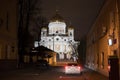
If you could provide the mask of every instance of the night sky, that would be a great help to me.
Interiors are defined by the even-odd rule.
[[[103,4],[104,0],[42,0],[41,9],[42,7],[42,15],[46,17],[48,19],[50,19],[56,12],[56,8],[59,12],[59,14],[63,17],[66,22],[67,26],[68,25],[72,24],[70,25],[74,26],[75,32],[75,40],[79,40],[84,36],[85,36],[95,20]]]

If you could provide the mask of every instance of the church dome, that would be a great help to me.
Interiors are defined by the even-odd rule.
[[[70,25],[68,28],[70,29],[74,29],[74,26]]]
[[[49,34],[58,34],[59,33],[60,34],[65,34],[66,32],[66,24],[63,18],[64,17],[61,17],[58,13],[57,11],[55,15],[56,16],[53,16],[50,20],[49,25],[48,23]],[[59,32],[57,33],[55,32]]]
[[[57,11],[56,13],[50,20],[50,22],[56,22],[56,21],[60,22],[64,22],[64,20],[62,16],[60,16],[60,15]]]
[[[46,27],[42,27],[41,30],[46,30],[48,28]]]

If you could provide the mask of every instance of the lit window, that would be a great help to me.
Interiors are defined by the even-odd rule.
[[[108,39],[108,45],[111,46],[112,44],[112,39]]]

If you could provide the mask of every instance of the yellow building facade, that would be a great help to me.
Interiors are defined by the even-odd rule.
[[[103,7],[101,8],[100,12],[96,18],[96,19],[90,30],[87,35],[87,46],[86,50],[87,48],[86,55],[86,66],[103,74],[107,76],[109,75],[108,68],[108,60],[109,56],[118,56],[119,60],[120,58],[120,30],[119,19],[120,21],[119,15],[120,17],[119,10],[119,5],[118,0],[106,0],[104,3]],[[112,44],[111,42],[112,40]]]

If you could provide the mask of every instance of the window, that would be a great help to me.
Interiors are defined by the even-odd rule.
[[[69,41],[72,42],[72,40]]]
[[[60,38],[56,38],[57,42],[59,39]]]
[[[102,52],[101,55],[101,68],[104,68],[104,52]]]
[[[70,32],[70,36],[72,36],[72,32]]]
[[[99,67],[99,53],[97,53],[97,64]]]
[[[114,50],[114,54],[112,55],[117,56],[117,50]]]
[[[45,32],[43,32],[43,36],[45,36]]]
[[[112,12],[110,14],[110,26],[114,28],[115,26],[115,14],[116,13]]]
[[[110,34],[113,34],[115,29],[115,14],[116,13],[112,12],[110,14]]]
[[[9,15],[7,11],[6,18],[6,29],[8,32],[9,28]]]
[[[2,26],[3,22],[3,21],[0,17],[0,28]]]
[[[14,54],[15,51],[15,47],[13,46],[12,45],[11,49]]]

